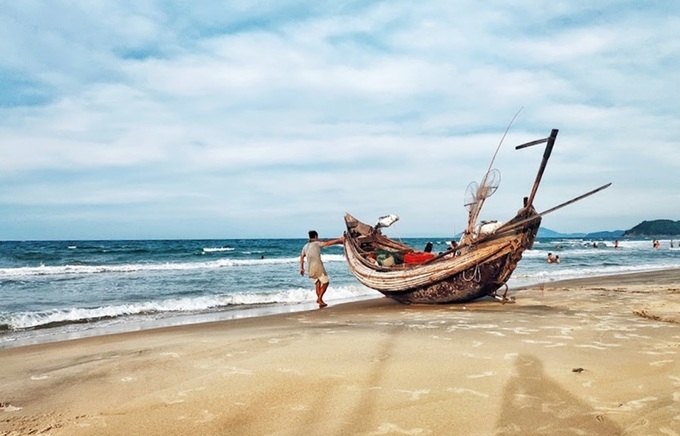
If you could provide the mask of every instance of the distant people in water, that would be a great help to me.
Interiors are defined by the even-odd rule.
[[[617,248],[619,248],[619,241],[617,240],[615,240],[614,245],[615,250]]]
[[[674,244],[672,238],[670,241],[670,248],[674,248]]]
[[[661,244],[660,243],[658,240],[654,239],[653,242],[653,248],[658,249],[659,249]]]
[[[553,256],[553,254],[548,252],[547,263],[560,263],[560,257],[559,255]]]

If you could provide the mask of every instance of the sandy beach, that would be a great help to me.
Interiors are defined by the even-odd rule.
[[[386,435],[522,435],[533,434],[620,435],[680,435],[680,270],[555,282],[511,292],[517,302],[509,305],[486,299],[466,304],[437,306],[404,306],[385,298],[328,307],[320,310],[119,334],[0,350],[0,435],[48,434],[53,435]]]

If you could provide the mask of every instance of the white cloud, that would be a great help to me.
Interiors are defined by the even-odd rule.
[[[513,145],[547,135],[553,127],[561,130],[535,203],[541,211],[612,180],[611,189],[546,217],[543,225],[564,232],[630,228],[646,218],[678,218],[675,176],[680,160],[676,150],[679,42],[675,36],[678,6],[622,6],[617,2],[485,3],[459,1],[452,4],[395,2],[389,4],[293,2],[269,4],[203,2],[192,7],[170,2],[105,2],[10,3],[0,5],[0,76],[7,85],[0,92],[0,206],[0,239],[65,238],[303,236],[310,226],[328,235],[340,232],[345,210],[369,221],[389,211],[402,215],[399,226],[404,235],[448,235],[464,226],[463,196],[469,181],[480,180],[510,119],[523,106],[494,165],[502,174],[501,188],[486,204],[481,218],[509,219],[530,189],[543,151],[539,148],[515,151]]]

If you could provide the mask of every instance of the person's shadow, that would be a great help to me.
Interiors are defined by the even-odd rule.
[[[503,392],[502,408],[495,435],[570,434],[620,435],[622,431],[618,426],[602,414],[598,414],[587,404],[570,393],[547,376],[539,359],[530,355],[519,355],[516,360],[515,365],[517,374],[510,378]],[[575,378],[579,376],[578,372],[574,374]]]

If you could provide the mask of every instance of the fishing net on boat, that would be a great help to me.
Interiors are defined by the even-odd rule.
[[[482,181],[481,187],[476,181],[472,181],[467,187],[464,199],[464,205],[468,211],[472,213],[474,211],[481,208],[481,206],[485,199],[489,197],[495,193],[499,186],[501,178],[500,171],[495,168],[487,173]]]

